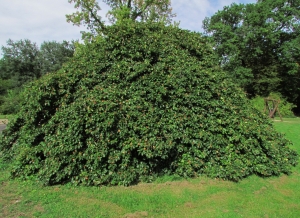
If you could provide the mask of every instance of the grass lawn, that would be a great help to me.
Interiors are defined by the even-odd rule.
[[[4,115],[0,114],[0,119],[11,119],[15,117],[15,115]]]
[[[8,166],[2,163],[0,167],[0,217],[107,217],[126,217],[131,218],[154,217],[185,217],[189,218],[196,217],[252,217],[271,217],[300,217],[300,166],[295,167],[292,174],[288,176],[284,175],[279,177],[263,178],[252,176],[238,183],[210,179],[203,177],[187,180],[180,180],[171,177],[163,178],[151,184],[141,184],[129,187],[78,187],[64,186],[42,187],[38,185],[33,181],[13,181],[9,180]],[[300,118],[286,119],[282,122],[274,121],[275,127],[294,143],[293,148],[300,153]]]

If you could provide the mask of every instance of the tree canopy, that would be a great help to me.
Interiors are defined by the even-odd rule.
[[[38,78],[47,73],[57,71],[68,58],[72,57],[75,50],[74,42],[70,43],[71,42],[64,41],[60,43],[55,41],[43,42],[40,47],[35,43],[27,39],[23,40],[15,41],[9,39],[6,46],[2,46],[2,50],[3,56],[1,60],[0,69],[0,79],[8,79],[13,77],[17,77],[21,84],[34,79],[34,78]]]
[[[22,88],[22,86],[30,81],[37,79],[48,73],[56,71],[61,68],[62,64],[72,57],[75,49],[74,42],[70,42],[64,41],[61,43],[55,41],[43,42],[40,47],[35,43],[27,39],[16,41],[9,39],[6,46],[2,46],[2,50],[3,56],[0,60],[0,113],[7,114],[12,113],[16,113],[18,109],[18,103],[19,99],[18,94]]]
[[[118,15],[113,11],[117,11],[120,9],[125,9],[129,12],[127,14],[123,14],[125,19],[126,18],[133,20],[138,20],[142,22],[148,21],[153,22],[163,21],[166,23],[171,23],[171,19],[176,15],[172,13],[171,0],[103,0],[113,9],[109,13],[110,16],[112,14],[111,21],[115,22]]]
[[[111,9],[107,14],[108,18],[111,23],[122,22],[126,20],[145,22],[155,22],[162,21],[165,23],[171,23],[171,19],[176,15],[172,13],[171,0],[103,0],[102,2],[106,3]],[[101,8],[97,0],[67,0],[71,3],[74,3],[74,7],[78,10],[76,12],[68,15],[66,15],[67,21],[79,26],[79,25],[83,25],[87,27],[90,32],[82,32],[84,38],[89,38],[94,35],[101,34],[105,32],[106,25],[102,18],[99,14]]]
[[[3,56],[1,65],[0,76],[1,79],[8,79],[16,76],[18,80],[21,84],[34,78],[40,78],[41,74],[39,63],[39,59],[38,54],[39,54],[39,50],[38,46],[34,43],[27,39],[14,42],[13,40],[9,39],[7,42],[7,46],[2,46],[2,50]]]
[[[206,34],[214,38],[216,51],[219,56],[220,64],[247,93],[251,96],[259,95],[266,96],[271,92],[279,92],[290,101],[300,106],[300,89],[300,81],[299,52],[300,46],[299,42],[300,38],[300,1],[275,0],[266,0],[251,4],[233,4],[216,13],[210,18],[206,18],[203,24]]]
[[[256,110],[248,106],[248,101],[243,92],[219,67],[211,44],[203,35],[158,23],[143,23],[135,22],[108,26],[105,36],[98,35],[89,43],[79,46],[74,57],[57,72],[45,76],[27,86],[23,96],[24,101],[16,119],[10,123],[0,139],[0,155],[12,164],[12,176],[24,178],[35,176],[46,185],[70,182],[79,185],[129,185],[141,181],[149,182],[162,175],[178,175],[184,177],[203,175],[236,181],[253,174],[264,176],[278,175],[290,172],[292,166],[297,163],[298,155],[289,148],[290,142],[276,132],[268,119]]]
[[[41,72],[43,75],[47,73],[54,72],[58,70],[62,67],[63,63],[67,62],[73,55],[75,51],[75,42],[61,41],[63,42],[50,41],[46,41],[41,44],[39,51],[39,55]]]

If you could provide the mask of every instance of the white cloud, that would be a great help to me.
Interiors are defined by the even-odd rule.
[[[69,4],[67,0],[0,0],[0,25],[1,29],[0,40],[0,46],[4,45],[5,46],[8,39],[16,40],[25,39],[29,39],[39,45],[44,41],[50,41],[54,40],[58,41],[67,40],[69,41],[79,39],[81,36],[80,31],[84,29],[78,27],[66,22],[65,15],[74,12],[73,4]],[[206,17],[210,16],[225,6],[238,1],[230,0],[172,0],[173,11],[177,14],[175,20],[181,22],[180,26],[185,29],[188,29],[196,31],[202,31],[202,20]],[[101,13],[104,19],[108,8],[105,4],[99,1],[101,6],[104,10]],[[238,0],[241,2],[246,3],[255,2],[255,0]]]
[[[16,40],[25,39],[29,39],[33,42],[40,44],[44,41],[49,41],[53,40],[60,41],[65,40],[80,39],[80,31],[84,29],[78,27],[66,22],[65,15],[75,11],[73,5],[69,4],[67,0],[0,0],[0,24],[1,28],[0,41],[0,45],[5,45],[8,39]]]
[[[202,21],[205,17],[210,15],[213,9],[209,0],[188,0],[190,1],[184,0],[173,0],[172,3],[173,7],[173,11],[177,14],[177,17],[173,20],[180,21],[180,27],[187,29],[198,31],[200,31],[202,25]]]

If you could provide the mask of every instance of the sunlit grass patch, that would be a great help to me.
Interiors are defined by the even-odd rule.
[[[17,115],[6,115],[0,114],[0,120],[3,119],[7,119],[8,120],[12,119]]]

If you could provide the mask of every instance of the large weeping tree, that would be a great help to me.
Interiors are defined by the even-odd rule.
[[[10,122],[0,141],[0,156],[12,164],[11,172],[13,177],[27,178],[33,175],[47,185],[69,182],[84,185],[129,185],[141,181],[149,182],[161,175],[178,175],[184,177],[192,177],[201,175],[236,181],[253,174],[264,176],[280,175],[282,173],[289,173],[298,160],[298,154],[289,148],[290,142],[282,135],[276,132],[268,119],[249,105],[243,92],[218,66],[213,48],[207,40],[199,34],[186,31],[159,23],[125,22],[106,27],[106,36],[99,35],[90,42],[77,47],[75,55],[63,68],[55,73],[45,76],[27,87],[23,97],[24,101],[21,110],[14,121]]]

